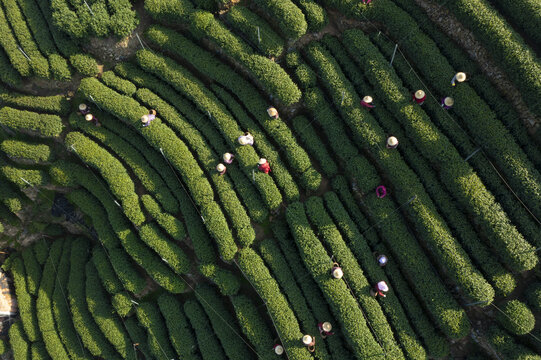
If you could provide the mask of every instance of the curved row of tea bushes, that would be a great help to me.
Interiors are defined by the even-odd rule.
[[[505,302],[501,308],[501,312],[496,312],[496,320],[500,325],[512,334],[517,335],[524,335],[529,333],[535,328],[535,318],[532,312],[525,303],[518,300],[512,300]]]
[[[454,206],[454,202],[441,186],[434,173],[433,169],[417,152],[414,145],[416,142],[410,141],[403,132],[398,123],[384,107],[378,105],[372,112],[386,132],[399,138],[401,146],[398,150],[404,157],[409,166],[416,172],[428,193],[447,222],[460,241],[462,246],[467,250],[469,255],[490,279],[501,293],[508,294],[515,288],[515,281],[512,275],[495,260],[493,255],[486,245],[482,243],[464,214]],[[356,65],[349,59],[347,54],[336,38],[326,37],[324,41],[326,46],[331,49],[332,53],[353,83],[357,84],[357,91],[361,93],[373,93],[372,89],[367,87],[365,79],[357,69]]]
[[[42,275],[42,269],[40,264],[39,264],[33,251],[33,247],[28,247],[20,252],[23,260],[25,269],[27,290],[31,295],[36,296],[41,281]]]
[[[78,45],[64,33],[56,27],[52,16],[51,1],[49,0],[35,0],[42,12],[49,27],[49,30],[54,41],[60,53],[65,57],[69,59],[71,65],[80,73],[86,76],[94,76],[98,74],[98,65],[95,59],[87,54],[82,53]]]
[[[272,238],[267,238],[260,243],[259,250],[260,255],[272,272],[276,280],[283,290],[289,301],[293,310],[296,315],[303,330],[315,337],[317,344],[315,355],[318,359],[330,359],[330,356],[322,338],[317,336],[318,332],[317,322],[314,316],[311,312],[301,291],[297,284],[293,275],[283,255],[278,246]]]
[[[163,294],[158,297],[157,302],[162,315],[164,318],[167,326],[170,342],[176,353],[180,358],[188,360],[201,360],[193,331],[183,311],[181,303],[176,298],[169,294]]]
[[[52,161],[54,158],[49,146],[44,144],[33,144],[25,141],[15,140],[4,140],[0,145],[0,147],[4,154],[13,160],[18,162],[31,163],[35,164],[39,163]]]
[[[172,30],[158,26],[150,27],[145,34],[151,41],[162,48],[186,59],[200,71],[213,79],[234,94],[241,100],[243,105],[274,139],[278,143],[284,148],[287,159],[293,169],[297,173],[305,187],[311,190],[317,189],[320,183],[320,178],[314,172],[309,158],[305,151],[298,144],[290,129],[282,119],[270,119],[265,111],[268,105],[262,97],[256,96],[257,90],[251,84],[236,73],[232,69],[215,58],[212,54],[196,45],[180,34]]]
[[[194,142],[192,146],[199,145],[197,149],[201,150],[208,154],[208,146],[213,147],[217,153],[222,153],[230,151],[230,147],[226,144],[216,128],[198,120],[205,116],[194,109],[192,105],[185,99],[176,93],[175,90],[152,75],[132,64],[122,63],[115,68],[115,71],[124,77],[129,79],[144,89],[140,89],[136,94],[139,99],[144,102],[149,102],[154,105],[165,104],[155,95],[159,95],[164,101],[174,105],[176,110],[181,113],[182,117],[175,119],[187,119],[191,125],[181,122],[168,123],[173,126],[179,131],[196,131],[192,129],[192,124],[206,138],[206,142],[202,148],[200,142]],[[234,183],[237,192],[248,210],[251,219],[261,223],[268,215],[268,211],[255,187],[250,183],[250,179],[246,177],[244,173],[234,171],[230,171],[226,174]],[[184,139],[194,141],[189,135]],[[229,166],[236,167],[235,163]],[[219,161],[216,156],[214,161]]]
[[[423,251],[403,223],[403,219],[395,213],[394,208],[398,206],[388,199],[380,199],[374,204],[375,213],[382,212],[381,217],[389,219],[385,227],[380,228],[385,240],[391,242],[394,248],[398,249],[399,258],[404,270],[413,281],[418,284],[425,283],[432,283],[431,288],[424,288],[419,291],[430,291],[431,295],[423,299],[438,299],[425,302],[427,307],[445,333],[460,338],[469,330],[469,321],[465,318],[465,314],[444,287],[436,273],[429,270],[431,266]],[[336,120],[336,115],[332,112],[320,89],[312,88],[305,93],[305,100],[308,108],[314,113],[318,114],[316,119],[322,126],[336,154],[349,164],[353,164],[353,159],[358,162],[357,170],[349,171],[364,193],[371,193],[380,182],[374,168],[363,158],[359,155],[357,149],[351,144],[345,131]]]
[[[202,262],[214,262],[217,257],[210,238],[207,233],[201,218],[191,202],[186,191],[179,182],[174,171],[160,153],[154,149],[149,149],[145,140],[141,134],[136,133],[134,129],[125,126],[119,121],[112,121],[103,124],[103,126],[125,141],[129,143],[140,152],[161,176],[177,200],[183,216],[185,224],[197,257]],[[127,66],[127,63],[122,64]],[[142,199],[144,202],[144,195]]]
[[[145,219],[139,203],[139,199],[135,191],[135,185],[122,163],[107,151],[95,142],[81,133],[77,132],[71,132],[66,135],[65,142],[67,149],[73,151],[80,157],[81,161],[98,170],[101,175],[106,182],[113,195],[121,201],[122,209],[130,221],[137,225],[141,225]]]
[[[515,1],[505,0],[495,0],[494,3],[498,5],[501,12],[512,20],[512,24],[524,31],[530,38],[538,43],[541,43],[541,35],[538,30],[541,28],[541,4],[535,0],[519,0]]]
[[[9,181],[16,185],[21,189],[24,189],[30,187],[47,185],[49,182],[49,178],[46,172],[42,170],[27,169],[6,165],[0,167],[0,173]],[[0,165],[2,162],[0,159]]]
[[[394,327],[401,342],[409,354],[423,354],[423,349],[419,347],[418,340],[412,334],[412,327],[416,329],[416,332],[423,341],[430,355],[436,357],[444,357],[449,351],[444,338],[436,334],[435,330],[408,288],[406,296],[401,289],[407,289],[408,285],[403,278],[390,277],[393,291],[387,295],[385,301],[380,303],[384,311]],[[362,265],[372,283],[385,279],[388,273],[386,265],[385,272],[377,263],[372,248],[368,246],[367,239],[362,235],[335,192],[329,192],[324,195],[325,205],[351,250]],[[338,177],[333,180],[332,186],[335,191],[340,190],[344,193],[342,197],[353,201],[345,183],[345,178]],[[360,209],[356,207],[351,209],[360,213]]]
[[[207,229],[216,242],[221,255],[226,260],[231,260],[237,249],[225,218],[218,205],[213,199],[213,191],[207,180],[203,181],[202,172],[186,145],[176,136],[172,130],[157,119],[148,128],[142,128],[140,117],[148,112],[133,99],[121,95],[103,85],[96,79],[87,78],[82,80],[79,90],[87,97],[92,96],[101,108],[109,112],[124,121],[133,123],[145,138],[149,144],[163,152],[164,157],[178,170],[187,187],[194,202],[200,206],[201,215]]]
[[[496,326],[492,326],[486,335],[487,339],[499,356],[503,358],[533,360],[541,360],[541,355],[536,354],[526,347],[516,341],[514,337],[502,329]]]
[[[126,253],[140,266],[161,286],[170,292],[179,293],[185,289],[185,284],[159,257],[140,240],[132,230],[127,218],[113,201],[109,192],[104,194],[103,187],[93,181],[90,171],[76,164],[59,161],[49,168],[54,181],[63,186],[69,186],[82,185],[100,201],[105,209],[110,223],[122,245],[123,249],[117,248],[111,249],[110,254],[113,259],[112,264],[127,290],[137,293],[141,291],[144,283],[138,278],[142,277],[130,265]]]
[[[67,297],[67,285],[69,280],[70,270],[71,253],[72,241],[65,240],[63,245],[62,256],[56,268],[64,270],[56,272],[56,278],[52,300],[52,310],[57,329],[65,349],[73,360],[87,360],[92,357],[83,346],[80,337],[75,329]],[[51,245],[50,253],[52,253],[58,239]]]
[[[296,40],[306,33],[307,29],[307,24],[303,12],[290,0],[254,0],[252,4],[268,16],[270,20],[277,22],[277,26],[286,38],[290,40]]]
[[[1,181],[2,180],[3,184],[0,188],[0,200],[3,204],[11,213],[15,214],[22,210],[25,201],[23,197],[8,183],[6,179],[0,176]]]
[[[39,77],[46,78],[50,78],[50,69],[46,58],[42,55],[37,46],[16,2],[16,0],[2,0],[5,15],[20,46],[30,59],[29,62],[31,68],[34,74]]]
[[[104,336],[95,322],[88,308],[85,293],[85,265],[88,257],[89,249],[89,243],[85,240],[80,238],[72,242],[70,258],[70,267],[69,278],[67,286],[67,296],[70,306],[73,322],[76,330],[80,337],[82,342],[92,355],[114,360],[121,358]]]
[[[381,166],[389,175],[397,189],[397,199],[403,203],[415,194],[416,198],[407,209],[418,233],[442,264],[444,264],[450,276],[461,285],[468,296],[476,301],[485,301],[489,303],[493,300],[494,290],[471,263],[470,259],[458,243],[441,217],[437,212],[433,203],[424,189],[419,179],[405,163],[397,152],[383,149],[380,145],[385,143],[386,135],[370,114],[359,105],[360,99],[334,59],[321,45],[312,43],[305,52],[322,77],[323,85],[329,90],[335,104],[341,104],[344,97],[344,106],[339,107],[340,112],[352,131],[352,136],[364,147],[371,150]]]
[[[139,89],[137,92],[137,98],[146,104],[157,110],[161,118],[165,122],[173,129],[177,131],[181,138],[191,149],[195,157],[201,164],[201,168],[208,176],[210,182],[214,184],[214,188],[218,196],[219,202],[223,207],[225,214],[229,214],[232,229],[236,231],[236,236],[240,246],[249,246],[255,238],[255,232],[250,223],[250,219],[243,205],[237,195],[234,188],[234,184],[228,180],[229,176],[221,176],[216,170],[216,165],[222,161],[221,156],[213,153],[199,132],[186,122],[184,118],[171,106],[147,89]]]
[[[357,259],[346,243],[345,238],[336,226],[325,208],[321,197],[311,197],[305,202],[308,218],[317,230],[317,234],[324,242],[329,251],[333,255],[344,271],[344,275],[347,279],[348,285],[356,295],[357,300],[362,307],[372,330],[380,340],[382,345],[393,358],[407,356],[411,358],[427,358],[426,353],[409,324],[405,314],[400,314],[401,309],[397,300],[393,307],[385,300],[381,306],[367,291],[372,284],[379,282],[379,277],[372,275],[376,267],[374,259],[367,259],[366,264]],[[325,195],[326,200],[330,199],[333,206],[340,206],[340,202],[334,193],[328,191]],[[404,351],[403,356],[398,349],[398,342]],[[372,265],[370,272],[365,269]],[[371,282],[369,275],[373,276]],[[392,289],[393,283],[389,283]],[[329,206],[328,200],[325,205]],[[395,329],[394,334],[391,328]]]
[[[144,302],[137,306],[136,307],[136,314],[140,324],[146,329],[148,342],[153,357],[157,359],[168,360],[174,358],[175,353],[168,339],[167,328],[160,313],[158,306],[154,303],[150,302]]]
[[[134,348],[125,329],[120,319],[114,314],[114,310],[108,299],[108,295],[101,284],[99,276],[92,260],[86,263],[85,269],[86,281],[85,291],[86,289],[86,300],[88,309],[102,333],[109,342],[124,359],[135,358]]]
[[[506,185],[483,156],[477,156],[483,154],[479,154],[470,158],[468,161],[473,167],[482,179],[484,183],[496,197],[512,221],[518,229],[528,240],[534,244],[541,244],[540,230],[538,225],[534,221],[531,216]],[[441,107],[438,101],[426,101],[423,107],[432,120],[437,124],[439,128],[452,142],[464,158],[473,153],[477,146],[472,144],[468,136],[455,121],[449,121],[449,113],[442,112]],[[410,72],[410,67],[404,58],[399,57],[394,60],[393,66],[400,75],[401,79],[407,83],[411,88],[424,88],[423,80],[418,78],[416,74]],[[394,46],[384,46],[384,43],[376,37],[372,37],[372,41],[376,43],[388,56],[392,53]],[[527,147],[535,148],[531,144]],[[472,82],[478,80],[475,77]]]
[[[255,359],[254,355],[242,338],[239,336],[240,330],[233,316],[226,307],[225,299],[220,297],[213,288],[207,285],[199,285],[196,289],[195,293],[196,297],[205,311],[211,323],[213,330],[220,342],[228,359],[236,360],[251,359]]]
[[[179,211],[178,204],[157,171],[148,163],[140,153],[129,144],[102,127],[97,127],[90,123],[84,120],[82,116],[72,114],[69,119],[71,125],[75,128],[81,130],[86,134],[98,140],[114,153],[130,168],[144,187],[155,196],[167,212],[175,214]],[[100,121],[105,122],[115,121],[109,117],[100,115]]]
[[[343,334],[354,351],[355,356],[360,359],[367,357],[384,359],[386,349],[382,349],[381,345],[376,341],[367,324],[362,310],[356,300],[351,294],[345,281],[334,279],[330,274],[332,267],[332,262],[326,250],[312,230],[307,218],[304,207],[302,203],[294,203],[287,208],[286,216],[291,232],[299,250],[301,258],[323,293],[331,309],[341,326]],[[399,350],[394,356],[403,356]]]
[[[100,80],[106,85],[116,91],[124,95],[130,96],[134,95],[137,89],[135,85],[129,81],[123,79],[115,75],[114,71],[107,71],[102,74]]]
[[[269,24],[255,13],[251,11],[246,7],[242,6],[233,6],[224,16],[226,23],[238,31],[240,31],[248,40],[266,56],[278,56],[284,51],[284,42],[281,37],[277,34],[275,32]]]
[[[467,26],[506,72],[520,90],[525,101],[537,115],[541,115],[541,106],[538,101],[541,96],[541,80],[538,75],[541,71],[541,59],[529,48],[521,37],[487,1],[481,0],[467,1],[460,0],[444,5],[466,26]],[[523,17],[521,21],[527,22]]]
[[[71,110],[70,102],[64,95],[42,96],[33,96],[15,92],[0,85],[0,99],[4,105],[6,105],[17,108],[21,108],[42,113],[47,113],[61,115],[68,115]]]
[[[35,299],[32,296],[28,291],[26,277],[23,260],[19,257],[15,257],[11,263],[10,269],[15,287],[15,292],[19,311],[21,319],[21,323],[27,338],[32,342],[38,341],[41,337],[38,324]]]
[[[202,358],[205,360],[209,359],[223,360],[227,359],[218,339],[214,333],[208,318],[205,313],[201,305],[196,300],[189,300],[184,303],[184,311],[194,331],[201,354]]]
[[[272,319],[277,332],[289,358],[293,360],[302,359],[310,359],[311,357],[309,353],[303,345],[301,339],[303,335],[300,329],[296,318],[286,298],[281,292],[276,281],[271,276],[262,259],[251,248],[245,248],[239,252],[238,265],[245,276],[254,287],[259,295],[265,303],[267,311]]]
[[[19,51],[19,46],[16,39],[9,26],[9,23],[3,10],[0,7],[0,44],[4,50],[11,64],[21,76],[26,77],[33,75],[28,59]],[[21,80],[20,77],[12,79],[19,85]]]
[[[51,246],[48,258],[43,269],[43,279],[40,284],[39,291],[36,303],[36,311],[38,319],[39,329],[48,353],[53,359],[68,358],[68,354],[64,348],[61,338],[55,327],[55,323],[52,310],[54,289],[58,285],[56,281],[57,275],[57,268],[59,270],[60,260],[63,255],[63,249],[65,246],[65,240],[55,240]]]
[[[283,256],[291,270],[291,274],[301,289],[305,299],[313,315],[317,319],[324,319],[335,325],[336,321],[329,310],[327,303],[315,281],[308,275],[308,271],[304,265],[297,248],[294,239],[292,238],[285,220],[277,220],[273,225],[272,229],[275,236],[282,251]],[[325,340],[332,357],[338,359],[349,359],[353,357],[342,340],[344,337],[332,336]]]
[[[9,331],[8,335],[9,335],[10,346],[13,352],[13,356],[15,360],[25,360],[29,359],[29,350],[30,344],[28,340],[26,339],[21,321],[17,321],[11,325]]]
[[[493,248],[498,250],[507,265],[516,271],[530,270],[538,262],[535,254],[529,251],[533,249],[510,222],[506,215],[494,198],[486,189],[480,180],[447,139],[439,131],[420,108],[411,103],[410,94],[403,86],[398,76],[388,68],[387,62],[379,52],[360,31],[346,31],[344,35],[344,42],[359,64],[363,64],[368,78],[383,101],[396,116],[400,118],[400,122],[404,124],[405,132],[419,150],[431,163],[439,169],[440,179],[463,207],[469,211],[492,244]]]
[[[0,111],[0,123],[15,130],[42,137],[57,137],[63,131],[63,126],[61,118],[57,115],[41,114],[34,112],[15,109],[5,105]]]
[[[183,222],[174,216],[166,212],[162,211],[157,201],[150,195],[146,194],[141,196],[141,200],[145,208],[153,219],[156,221],[165,232],[175,240],[182,241],[186,236],[186,228]]]
[[[390,33],[395,35],[404,34],[412,34],[402,41],[403,50],[417,66],[420,72],[430,84],[442,94],[453,97],[455,101],[452,111],[462,118],[471,136],[479,143],[505,176],[510,185],[523,201],[539,219],[541,215],[541,175],[529,161],[501,122],[497,121],[495,115],[484,101],[466,84],[462,86],[450,87],[450,80],[456,71],[450,66],[446,58],[440,53],[435,43],[419,30],[417,25],[409,15],[387,0],[378,3],[378,7],[370,7],[365,15],[375,20],[380,19],[384,21]],[[541,80],[537,79],[540,85]]]
[[[71,78],[71,71],[65,58],[58,54],[52,38],[48,30],[48,27],[45,20],[42,15],[40,10],[34,1],[21,0],[17,0],[17,2],[24,15],[27,24],[31,31],[37,45],[41,51],[42,54],[48,57],[48,59],[53,78],[62,81],[69,81]]]
[[[266,360],[271,360],[275,359],[275,354],[271,350],[274,345],[271,332],[258,311],[256,305],[246,296],[242,295],[238,295],[230,298],[233,307],[238,321],[243,333],[254,347],[259,359]]]
[[[237,138],[244,133],[234,119],[225,108],[223,104],[218,101],[214,95],[207,90],[201,82],[185,69],[170,59],[155,54],[148,51],[138,51],[137,56],[139,65],[145,70],[156,75],[182,93],[195,103],[202,112],[210,112],[212,118],[226,138],[230,146],[234,146],[236,158],[245,174],[255,178],[255,183],[269,209],[276,209],[282,201],[282,196],[271,178],[266,174],[259,172],[252,174],[252,170],[256,169],[259,157],[251,146],[242,146],[237,143]]]
[[[239,277],[233,273],[226,269],[214,263],[203,263],[198,266],[199,272],[206,277],[217,286],[222,295],[228,296],[232,296],[238,293],[241,285]]]
[[[314,0],[291,0],[296,5],[303,11],[307,24],[307,32],[318,32],[322,30],[328,23],[328,16],[326,10]]]
[[[144,355],[146,359],[151,359],[152,355],[149,346],[147,342],[147,337],[145,333],[145,329],[142,328],[139,324],[136,316],[130,316],[123,322],[134,344],[139,344],[135,347],[139,351]]]

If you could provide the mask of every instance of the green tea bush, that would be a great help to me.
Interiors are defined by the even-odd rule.
[[[68,149],[73,151],[80,157],[81,161],[98,170],[109,186],[113,195],[119,199],[123,210],[127,217],[136,225],[140,225],[145,219],[144,215],[141,210],[137,194],[135,192],[135,187],[133,182],[123,165],[105,149],[100,146],[89,138],[78,132],[71,132],[66,135],[65,144]]]
[[[0,123],[12,129],[29,133],[32,135],[43,137],[56,137],[62,132],[63,128],[61,117],[54,115],[40,114],[33,112],[15,109],[5,105],[0,111]]]
[[[201,305],[196,300],[189,300],[184,303],[184,311],[195,333],[199,349],[203,358],[206,359],[226,360],[227,359],[221,346],[217,338]]]
[[[45,162],[51,162],[54,158],[49,146],[44,144],[32,144],[24,141],[14,140],[5,140],[1,143],[0,147],[5,154],[12,159],[16,161],[19,160],[36,163]]]
[[[158,307],[154,302],[144,302],[136,307],[136,314],[140,324],[147,330],[148,345],[150,346],[150,350],[154,358],[159,359],[172,359],[175,353],[169,341],[166,324],[165,324]]]
[[[254,0],[253,4],[270,18],[277,23],[280,30],[287,39],[296,40],[306,33],[307,29],[307,24],[303,13],[291,0]]]
[[[535,318],[530,309],[522,302],[518,300],[509,300],[502,307],[502,312],[497,312],[496,317],[498,323],[511,333],[517,335],[523,335],[532,331],[535,325]]]
[[[137,89],[135,85],[129,81],[121,78],[115,75],[113,71],[107,71],[102,74],[101,79],[105,85],[125,95],[130,96],[134,95]]]
[[[198,268],[200,272],[217,286],[221,293],[225,296],[231,296],[237,294],[241,286],[239,277],[227,270],[214,263],[207,263],[205,264],[200,264]]]
[[[328,23],[328,18],[326,10],[314,0],[293,0],[292,2],[300,8],[303,12],[306,19],[307,25],[307,30],[310,32],[318,32],[322,30]]]
[[[18,87],[22,84],[22,80],[21,76],[13,66],[10,62],[10,60],[3,49],[0,49],[0,80],[4,83],[10,86],[14,87]],[[0,31],[2,31],[2,27],[0,25]],[[0,45],[2,45],[2,41],[0,41]]]
[[[28,291],[31,295],[36,296],[38,289],[40,285],[42,274],[42,270],[40,265],[37,260],[33,251],[32,247],[28,247],[21,252],[22,258],[24,263],[26,276],[26,283]]]
[[[267,22],[244,6],[235,6],[225,14],[225,19],[230,26],[241,32],[266,56],[278,56],[284,51],[284,42],[280,36],[274,32]]]
[[[10,346],[13,352],[14,360],[22,360],[29,359],[29,347],[30,345],[24,334],[23,327],[20,320],[11,325],[9,331],[8,335],[9,335]]]
[[[246,248],[239,252],[238,265],[245,276],[255,288],[259,295],[264,300],[268,312],[271,317],[278,332],[285,348],[290,359],[308,359],[311,357],[309,353],[299,340],[303,337],[297,320],[293,311],[290,307],[285,296],[281,292],[277,283],[272,277],[268,269],[264,264],[262,259],[250,248]]]
[[[3,10],[0,8],[0,44],[5,51],[8,58],[12,65],[22,77],[27,77],[32,75],[32,70],[30,66],[29,62],[25,56],[19,51],[18,46],[19,46],[9,26],[9,23]],[[18,85],[20,82],[20,76],[13,79]]]
[[[23,260],[19,257],[15,257],[11,263],[10,269],[12,276],[14,282],[19,314],[20,314],[22,326],[27,337],[31,342],[35,342],[41,338],[40,332],[39,332],[35,300],[28,291],[27,286]]]
[[[184,223],[174,216],[162,211],[158,203],[150,195],[146,194],[141,196],[141,199],[145,208],[151,216],[174,240],[181,241],[186,237],[186,229]]]
[[[71,110],[70,102],[64,95],[42,96],[35,96],[27,95],[15,92],[0,86],[0,99],[5,105],[36,111],[42,113],[42,112],[60,115],[68,115]]]
[[[533,310],[538,312],[541,311],[541,283],[537,282],[532,284],[527,288],[526,293],[526,298],[529,304],[533,309]]]
[[[157,302],[162,315],[164,318],[166,323],[171,344],[178,356],[183,359],[192,360],[200,360],[200,357],[197,352],[197,345],[194,333],[183,311],[181,303],[176,298],[169,294],[161,294],[158,298]]]
[[[143,328],[138,324],[136,316],[130,316],[123,322],[134,344],[137,343],[137,349],[142,352],[146,359],[152,358],[151,352],[147,342],[147,337],[145,336],[145,332]]]
[[[31,359],[42,360],[40,359],[46,360],[50,359],[49,355],[45,346],[42,342],[36,342],[31,344]]]
[[[39,291],[36,304],[36,311],[38,319],[40,333],[48,353],[54,358],[68,358],[68,354],[64,347],[60,336],[55,328],[55,324],[52,307],[53,305],[53,293],[54,289],[57,285],[56,281],[60,260],[63,254],[65,240],[54,241],[50,249],[49,256],[45,264],[43,271],[43,280],[40,285]]]
[[[92,261],[88,261],[85,268],[86,278],[86,300],[88,309],[102,333],[109,342],[124,359],[135,357],[135,352],[128,335],[120,319],[114,315],[114,310],[110,303],[107,299],[108,295],[105,291],[100,281],[100,278]]]
[[[532,352],[530,349],[516,342],[515,338],[505,331],[497,326],[492,326],[487,333],[487,339],[497,353],[504,358],[527,360],[541,360],[541,356]]]

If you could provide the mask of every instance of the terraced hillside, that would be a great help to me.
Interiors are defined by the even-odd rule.
[[[0,232],[2,269],[11,281],[19,312],[5,319],[0,337],[0,354],[7,359],[151,359],[234,360],[286,358],[292,360],[541,359],[541,275],[539,261],[541,236],[541,45],[535,24],[541,24],[541,8],[535,0],[498,1],[380,0],[0,0]]]

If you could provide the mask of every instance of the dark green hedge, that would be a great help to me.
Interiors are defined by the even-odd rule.
[[[15,287],[15,292],[17,300],[18,308],[20,315],[24,332],[30,341],[34,342],[40,339],[41,335],[38,326],[38,324],[35,299],[32,297],[28,291],[27,286],[23,260],[19,257],[15,257],[11,263],[10,269]]]
[[[31,295],[36,296],[38,289],[40,285],[42,274],[42,270],[40,265],[37,260],[32,247],[26,247],[21,253],[24,264],[26,276],[26,283],[28,291]]]
[[[6,126],[19,131],[28,132],[33,135],[44,137],[56,137],[62,132],[63,128],[61,117],[55,115],[39,114],[34,112],[19,110],[7,106],[0,109],[0,123]]]
[[[16,161],[30,162],[35,163],[45,162],[49,162],[53,160],[53,155],[50,150],[50,146],[43,144],[35,144],[29,143],[25,141],[15,140],[4,140],[1,144],[0,148],[7,156]]]
[[[535,325],[535,318],[531,311],[526,304],[518,300],[512,300],[505,302],[501,308],[502,312],[496,312],[496,319],[500,325],[513,334],[518,335],[523,335],[532,331]]]
[[[239,31],[266,56],[278,56],[284,51],[284,42],[280,36],[276,34],[266,21],[244,6],[235,6],[225,13],[225,19],[227,23],[235,29]],[[259,30],[259,38],[258,35],[258,28]]]
[[[60,115],[67,115],[71,111],[70,106],[71,108],[70,102],[64,95],[42,96],[34,96],[17,93],[0,86],[0,99],[5,105],[36,111],[42,113],[48,113]]]
[[[155,359],[165,360],[169,360],[173,358],[175,353],[169,341],[166,324],[164,322],[157,305],[152,302],[144,302],[136,307],[136,314],[140,324],[146,329],[147,333],[148,343],[152,354]]]
[[[176,298],[169,294],[163,294],[158,297],[157,302],[162,315],[164,318],[166,323],[171,344],[180,358],[188,360],[200,360],[201,358],[198,353],[198,349],[195,337],[192,329],[182,309],[182,305]]]
[[[541,283],[537,282],[532,284],[527,288],[526,293],[526,298],[529,304],[533,309],[533,310],[538,312],[541,311]]]
[[[156,221],[174,240],[181,241],[186,237],[186,228],[184,223],[174,216],[166,212],[162,211],[159,204],[154,199],[151,195],[145,194],[141,196],[141,200],[145,208],[149,213],[152,218],[156,220]],[[174,201],[174,198],[170,199]]]
[[[74,152],[80,157],[81,161],[98,170],[101,175],[108,185],[113,195],[121,201],[122,209],[130,221],[137,225],[141,225],[145,219],[145,217],[140,206],[138,197],[135,191],[135,185],[122,163],[107,151],[89,138],[78,132],[69,132],[65,139],[65,144],[68,150]]]
[[[115,75],[113,71],[107,71],[102,74],[101,79],[104,84],[118,92],[128,96],[133,96],[137,89],[135,85],[129,81],[121,78]]]
[[[184,303],[184,311],[195,333],[198,345],[203,359],[208,359],[225,360],[227,359],[221,346],[217,338],[201,305],[196,300],[189,300]]]
[[[266,14],[272,21],[276,22],[280,30],[287,39],[296,40],[306,33],[308,27],[303,13],[291,0],[254,0],[253,3],[256,7]]]
[[[298,6],[303,12],[305,16],[307,24],[307,30],[310,32],[318,32],[322,30],[328,23],[328,16],[326,10],[314,0],[292,0],[292,2]]]
[[[29,62],[19,50],[18,47],[19,46],[9,26],[9,23],[3,10],[0,8],[0,44],[4,50],[12,65],[22,77],[27,77],[32,75],[32,70],[30,66]],[[17,83],[19,83],[21,79],[17,78]]]
[[[15,360],[29,360],[29,350],[30,342],[26,338],[24,334],[23,327],[20,320],[11,325],[8,333],[9,337],[10,346],[13,352],[13,356]]]
[[[516,342],[515,338],[505,331],[497,326],[493,326],[488,330],[487,339],[497,353],[499,357],[506,359],[529,360],[541,360],[541,356],[533,352],[528,348]]]
[[[239,290],[241,285],[239,277],[230,271],[214,263],[208,263],[204,264],[200,264],[197,269],[206,277],[215,284],[223,295],[227,296],[231,296],[237,294]]]

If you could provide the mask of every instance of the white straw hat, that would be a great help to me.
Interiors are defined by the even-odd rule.
[[[141,121],[144,123],[145,123],[149,122],[149,118],[148,115],[144,115],[141,117]]]
[[[454,102],[454,99],[450,97],[445,97],[444,100],[444,104],[447,106],[453,106]]]
[[[324,322],[322,325],[322,329],[326,332],[330,332],[332,330],[332,326],[330,322]]]
[[[238,138],[238,142],[242,145],[246,145],[248,142],[248,138],[247,140],[246,136],[241,136]]]
[[[277,110],[273,107],[269,107],[267,110],[268,115],[271,117],[276,116],[278,114]]]
[[[339,267],[337,267],[333,269],[332,274],[334,278],[338,279],[342,278],[343,274],[343,272],[341,268]]]
[[[274,348],[274,352],[278,355],[282,355],[284,351],[283,347],[280,345],[276,345]]]
[[[264,158],[260,158],[258,163],[260,164],[258,165],[262,165],[266,163],[268,161]]]
[[[373,100],[374,99],[370,96],[365,96],[363,99],[364,102],[367,103],[371,103]]]
[[[454,76],[456,76],[456,80],[459,82],[462,82],[466,80],[466,74],[463,72],[459,72]]]
[[[231,160],[232,155],[229,153],[225,153],[223,156],[224,161],[228,161]]]
[[[387,145],[393,147],[397,145],[398,145],[398,141],[396,137],[392,136],[387,139]]]
[[[79,110],[81,110],[81,111],[86,109],[87,107],[87,105],[83,103],[82,103],[80,104],[79,105]]]
[[[312,339],[313,340],[311,335],[304,335],[302,339],[302,342],[306,345],[310,345],[312,343]]]
[[[415,98],[420,100],[421,99],[424,97],[425,97],[425,92],[422,90],[417,90],[415,93]]]
[[[216,166],[216,170],[219,172],[223,172],[226,168],[226,166],[224,164],[220,163]]]
[[[87,121],[91,121],[93,119],[93,115],[91,114],[86,114],[85,116],[85,120]]]
[[[389,289],[387,285],[384,281],[381,281],[377,283],[377,286],[379,290],[384,291],[388,291]]]

